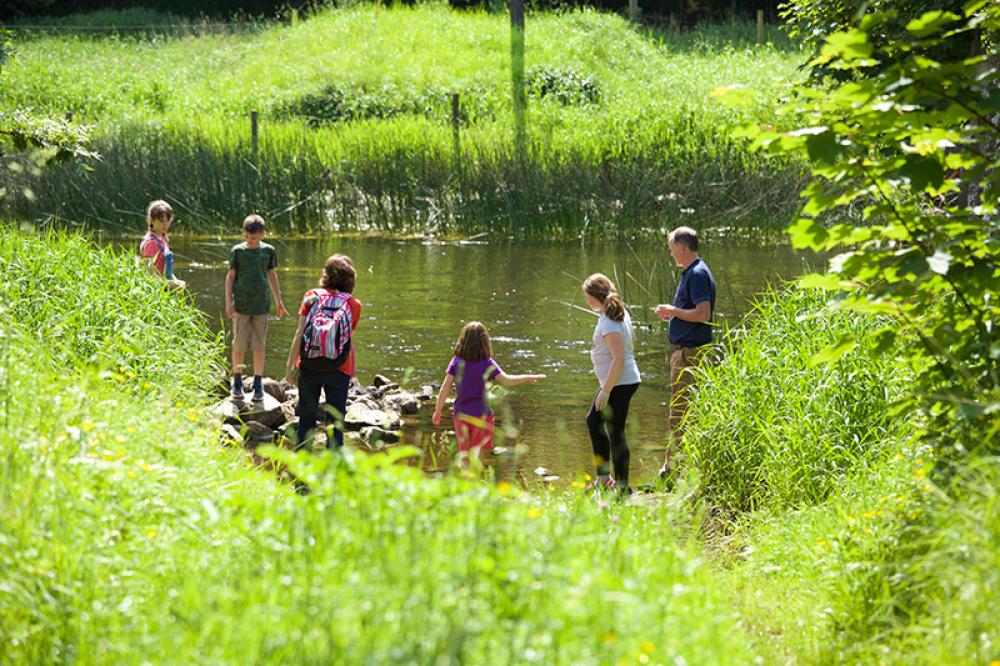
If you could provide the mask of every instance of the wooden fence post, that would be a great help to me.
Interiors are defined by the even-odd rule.
[[[257,110],[252,110],[250,115],[251,125],[251,146],[254,159],[256,160],[258,149],[258,124],[259,114]]]
[[[456,169],[461,173],[461,154],[460,131],[460,94],[456,92],[451,94],[451,116],[453,132],[454,156]]]
[[[764,12],[762,9],[758,9],[756,13],[756,36],[757,44],[762,44],[764,41]]]
[[[639,22],[639,11],[638,0],[629,0],[629,17],[632,22]]]
[[[515,138],[519,159],[522,165],[525,161],[526,153],[525,147],[526,141],[525,133],[526,95],[524,75],[525,25],[525,17],[524,0],[510,0],[512,92],[514,109],[515,131]]]

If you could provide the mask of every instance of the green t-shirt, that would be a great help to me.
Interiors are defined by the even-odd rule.
[[[233,289],[233,302],[235,310],[239,313],[249,315],[268,314],[270,306],[270,290],[267,277],[268,271],[277,267],[277,259],[275,249],[262,241],[258,247],[251,249],[243,242],[233,247],[230,253],[229,269],[235,270],[235,279]]]

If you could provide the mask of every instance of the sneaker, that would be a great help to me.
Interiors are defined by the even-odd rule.
[[[244,396],[242,385],[234,384],[231,390],[230,396],[236,400],[243,400]]]
[[[264,398],[264,391],[261,385],[253,390],[253,401],[262,401]]]

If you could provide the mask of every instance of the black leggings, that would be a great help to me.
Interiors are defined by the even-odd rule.
[[[593,401],[586,417],[598,476],[609,473],[609,460],[613,465],[616,485],[622,488],[628,487],[630,454],[625,434],[625,425],[631,400],[640,383],[615,386],[611,391],[607,405],[601,413],[596,410]]]

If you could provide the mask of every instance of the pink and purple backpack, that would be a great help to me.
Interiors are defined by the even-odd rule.
[[[312,291],[317,297],[308,314],[303,334],[303,344],[302,355],[307,358],[327,358],[343,364],[350,350],[353,317],[350,305],[351,294],[344,292],[329,292],[325,288]]]

